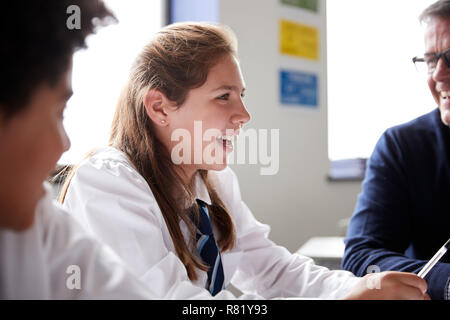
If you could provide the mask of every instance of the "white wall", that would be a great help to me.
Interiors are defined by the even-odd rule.
[[[425,25],[420,23],[418,18],[422,11],[437,0],[383,0],[379,1],[357,0],[327,1],[328,44],[328,52],[329,142],[329,155],[331,159],[369,157],[379,138],[387,128],[409,121],[436,108],[436,104],[426,84],[426,73],[422,74],[417,71],[412,61],[412,56],[420,56],[425,52],[423,34]],[[398,94],[401,92],[408,92],[408,94]],[[348,115],[353,116],[350,122]]]
[[[87,38],[88,50],[81,50],[76,52],[73,59],[72,87],[75,93],[69,101],[65,112],[64,123],[65,128],[71,140],[71,148],[63,154],[57,163],[62,165],[78,163],[91,149],[101,146],[107,145],[108,141],[110,128],[118,98],[122,89],[128,78],[130,68],[138,53],[142,48],[161,27],[164,22],[161,11],[166,2],[161,0],[156,1],[138,0],[131,1],[113,0],[105,0],[106,4],[114,13],[120,22],[99,30],[96,35]]]
[[[349,217],[352,213],[360,186],[360,182],[328,182],[326,178],[328,167],[326,69],[326,33],[325,0],[320,0],[320,16],[318,20],[313,14],[299,9],[291,9],[281,5],[278,0],[220,0],[219,16],[220,22],[230,26],[236,32],[239,42],[239,54],[247,88],[245,103],[253,118],[247,126],[258,129],[280,129],[280,168],[278,174],[271,176],[260,176],[258,165],[232,165],[239,178],[243,198],[258,220],[270,225],[272,230],[269,238],[293,252],[311,236],[337,235],[337,224],[340,219]],[[298,58],[284,57],[278,51],[278,22],[281,17],[305,24],[313,24],[320,29],[320,39],[321,55],[319,64]],[[319,70],[319,107],[315,109],[286,107],[279,104],[278,73],[281,66],[304,71]]]

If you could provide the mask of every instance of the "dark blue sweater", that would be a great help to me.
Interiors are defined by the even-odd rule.
[[[450,237],[450,129],[441,122],[439,110],[437,109],[432,112],[405,124],[388,129],[379,140],[368,163],[366,174],[354,213],[351,219],[345,243],[346,247],[342,267],[360,276],[366,275],[368,266],[377,265],[381,271],[392,270],[418,273],[424,265]],[[450,253],[447,253],[425,278],[429,286],[428,293],[432,299],[445,299],[450,276]]]

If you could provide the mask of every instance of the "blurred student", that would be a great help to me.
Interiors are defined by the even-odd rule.
[[[425,282],[414,274],[402,273],[385,273],[377,275],[381,290],[367,285],[368,276],[359,279],[346,271],[332,271],[314,264],[310,258],[291,253],[268,239],[269,227],[258,222],[241,198],[237,177],[227,165],[227,155],[233,150],[233,140],[250,117],[243,103],[245,86],[237,58],[237,46],[234,34],[227,27],[206,23],[180,23],[163,28],[139,55],[132,69],[128,83],[119,101],[113,121],[109,147],[96,150],[76,168],[68,178],[62,192],[63,204],[87,229],[113,248],[132,270],[161,296],[170,299],[189,297],[231,299],[236,298],[225,288],[230,282],[245,294],[256,294],[263,298],[290,297],[313,297],[327,299],[427,299]]]
[[[72,54],[79,48],[85,47],[85,38],[94,31],[93,19],[106,20],[113,17],[100,0],[56,0],[24,1],[16,0],[4,2],[0,5],[0,36],[2,43],[0,50],[0,230],[0,299],[137,299],[157,297],[150,289],[131,274],[113,251],[93,238],[88,237],[75,220],[52,202],[51,186],[43,182],[55,168],[58,159],[70,144],[62,125],[64,108],[72,93],[71,84]],[[80,28],[71,30],[67,28],[68,6],[77,6],[81,13]]]

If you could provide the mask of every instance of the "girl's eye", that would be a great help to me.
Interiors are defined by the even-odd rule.
[[[244,98],[245,97],[245,93],[241,93],[241,98]]]
[[[220,96],[216,99],[223,100],[228,100],[230,94],[228,93],[225,94]]]

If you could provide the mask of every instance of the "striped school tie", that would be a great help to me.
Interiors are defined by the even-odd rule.
[[[224,288],[224,273],[221,258],[220,251],[216,242],[213,232],[206,203],[198,199],[196,199],[199,209],[199,222],[197,226],[196,240],[197,244],[196,245],[201,258],[205,264],[209,266],[207,273],[208,277],[205,288],[214,296]]]

